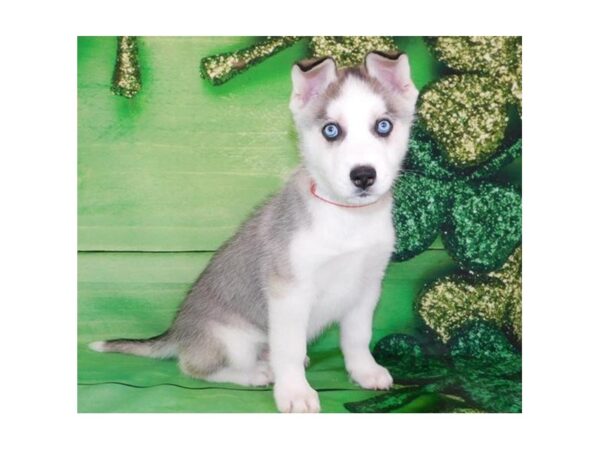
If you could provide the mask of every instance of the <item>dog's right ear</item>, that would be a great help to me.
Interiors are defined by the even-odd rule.
[[[334,60],[329,57],[316,60],[304,60],[295,64],[292,69],[292,82],[293,86],[290,107],[293,111],[297,111],[309,103],[311,99],[323,93],[328,86],[337,79],[337,69]]]

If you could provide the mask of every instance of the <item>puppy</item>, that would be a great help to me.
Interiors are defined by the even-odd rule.
[[[376,363],[369,350],[373,313],[379,298],[382,279],[394,246],[395,235],[392,222],[392,187],[406,152],[418,93],[411,79],[408,57],[404,54],[390,55],[372,52],[359,67],[338,69],[332,58],[300,62],[292,67],[292,93],[290,106],[298,132],[302,163],[279,193],[262,206],[216,254],[189,292],[169,330],[158,336],[143,340],[119,339],[92,343],[90,348],[103,352],[120,352],[158,358],[177,357],[182,371],[190,376],[216,382],[228,382],[251,386],[274,384],[275,403],[280,412],[318,412],[320,408],[318,394],[307,382],[305,375],[306,345],[331,323],[339,323],[345,366],[353,380],[365,389],[388,389],[393,382],[388,370]]]

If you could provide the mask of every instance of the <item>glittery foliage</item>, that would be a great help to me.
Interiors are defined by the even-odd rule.
[[[206,79],[214,85],[219,85],[224,83],[240,73],[245,71],[269,57],[292,45],[301,38],[292,36],[285,36],[283,37],[268,37],[254,45],[238,51],[219,54],[202,58],[200,64],[200,69],[202,77]]]
[[[426,128],[441,146],[443,154],[449,163],[457,167],[467,167],[477,165],[487,160],[499,149],[508,123],[507,105],[514,104],[521,108],[521,39],[517,37],[485,36],[473,37],[446,37],[430,38],[428,41],[436,57],[454,71],[461,74],[452,74],[432,83],[422,91],[419,102],[418,113]]]
[[[484,275],[474,275],[470,274],[452,275],[439,279],[423,291],[417,301],[417,310],[424,323],[444,342],[448,342],[462,326],[476,319],[484,320],[506,330],[519,341],[521,340],[521,317],[522,313],[521,300],[521,268],[522,252],[519,246],[500,270]]]
[[[361,64],[368,53],[372,51],[393,52],[398,51],[393,39],[391,37],[373,36],[351,36],[345,37],[318,36],[310,38],[309,45],[313,57],[319,58],[329,56],[333,57],[338,67],[347,67]]]
[[[363,401],[346,403],[344,407],[353,412],[389,412],[401,409],[417,398],[424,396],[434,396],[439,400],[435,404],[434,412],[521,412],[521,356],[518,350],[514,348],[503,333],[491,324],[477,320],[467,324],[459,330],[447,346],[426,348],[418,343],[414,337],[402,334],[393,334],[385,337],[377,343],[373,352],[377,361],[389,369],[394,379],[395,387],[389,392]]]
[[[521,239],[521,196],[514,188],[492,182],[490,178],[521,153],[521,139],[506,144],[506,148],[482,165],[476,168],[456,169],[445,164],[438,145],[418,123],[414,128],[409,145],[409,152],[401,175],[394,188],[394,200],[393,219],[396,231],[396,243],[394,255],[396,260],[406,260],[420,253],[429,247],[441,231],[446,249],[462,269],[481,272],[498,269],[512,252]]]
[[[452,163],[458,166],[469,166],[481,163],[496,151],[503,138],[508,119],[505,109],[505,98],[503,90],[496,87],[493,79],[476,75],[456,75],[443,78],[425,91],[420,99],[419,114],[427,128],[441,145],[444,156]]]
[[[426,250],[436,238],[447,216],[448,204],[451,193],[446,187],[446,182],[412,173],[405,173],[398,182],[393,193],[395,206],[392,212],[396,231],[396,239],[395,258],[399,260],[408,259]]]
[[[142,86],[140,70],[138,59],[138,55],[137,38],[129,36],[121,36],[117,38],[117,53],[111,88],[114,94],[123,96],[127,98],[132,98],[138,93]]]
[[[284,36],[282,37],[269,37],[250,47],[237,51],[219,54],[202,58],[200,65],[201,76],[214,85],[222,84],[260,62],[297,42],[302,37]],[[309,47],[311,54],[306,57],[321,57],[330,56],[334,58],[339,68],[360,63],[368,52],[375,50],[387,52],[398,51],[391,37],[367,36],[335,37],[318,36],[309,38]]]
[[[517,243],[521,240],[521,195],[515,190],[510,187],[484,182],[477,184],[460,183],[455,186],[452,205],[448,216],[442,226],[442,239],[446,248],[453,257],[462,267],[473,271],[484,272],[500,267],[512,252]]]
[[[464,168],[458,168],[448,165],[439,146],[418,123],[413,128],[409,145],[409,151],[404,166],[405,172],[413,172],[427,177],[445,181],[475,181],[487,179],[494,176],[498,171],[521,155],[522,145],[520,129],[514,130],[512,134],[507,136],[500,151],[487,161],[479,166]]]

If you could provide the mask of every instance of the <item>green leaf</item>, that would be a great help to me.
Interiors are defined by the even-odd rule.
[[[449,343],[450,351],[461,389],[465,397],[483,409],[493,412],[520,412],[522,407],[522,386],[521,379],[522,363],[521,356],[501,331],[487,323],[479,321],[475,321],[461,329]]]
[[[512,188],[489,183],[484,183],[477,185],[457,182],[453,203],[450,209],[450,213],[442,227],[442,238],[449,253],[458,263],[462,269],[480,272],[488,272],[500,268],[515,249],[521,240],[521,195]]]
[[[393,194],[394,198],[393,220],[396,232],[395,259],[400,260],[406,260],[426,250],[439,234],[440,227],[447,213],[450,186],[445,182],[429,178],[413,173],[407,173],[400,177],[395,186]]]
[[[511,36],[443,36],[428,39],[428,43],[436,58],[451,68],[458,71],[479,73],[493,75],[504,67],[516,65],[516,59],[520,54],[515,48],[521,41],[521,37]]]
[[[487,323],[480,321],[474,321],[459,330],[449,342],[450,354],[454,365],[461,377],[470,372],[478,372],[479,376],[506,377],[513,377],[521,373],[522,367],[521,355],[508,340],[504,333]]]
[[[402,334],[393,334],[385,337],[378,342],[375,347],[373,353],[376,360],[381,364],[388,368],[395,382],[401,384],[425,384],[446,377],[451,371],[447,363],[441,358],[437,356],[426,354],[421,347],[413,337]]]
[[[478,167],[465,177],[465,181],[474,180],[479,180],[488,178],[494,175],[503,167],[513,161],[519,156],[521,155],[522,149],[522,139],[518,138],[511,143],[507,143],[505,148],[482,165]],[[510,135],[507,139],[509,142],[514,138]]]
[[[404,164],[405,172],[412,173],[417,173],[426,177],[449,181],[456,180],[468,181],[485,179],[493,176],[504,167],[516,159],[522,153],[521,127],[520,122],[515,119],[512,127],[508,128],[500,150],[484,163],[476,167],[458,168],[448,165],[438,144],[433,139],[420,122],[415,123],[412,130],[408,153]]]
[[[409,389],[396,390],[361,401],[357,402],[348,402],[343,405],[350,411],[356,413],[377,413],[390,412],[398,409],[406,405],[421,395],[421,391],[417,388],[407,388]]]
[[[375,396],[363,401],[345,403],[344,406],[350,411],[356,413],[386,413],[390,412],[413,413],[429,413],[433,412],[438,413],[454,412],[459,408],[465,408],[469,405],[463,398],[452,395],[446,395],[434,390],[426,388],[424,389],[405,388],[399,389],[383,394]],[[466,412],[483,412],[477,410],[465,411]]]
[[[457,177],[460,172],[448,166],[445,162],[438,144],[432,138],[430,134],[426,131],[421,123],[418,120],[414,125],[411,132],[411,137],[409,141],[408,153],[404,165],[407,172],[417,173],[424,176],[441,180],[451,180]]]
[[[425,127],[439,144],[444,157],[449,164],[455,167],[464,168],[476,166],[484,162],[497,153],[503,140],[509,120],[507,112],[508,94],[503,86],[499,85],[492,77],[469,74],[465,75],[451,75],[433,83],[423,90],[419,100],[418,113]]]
[[[469,374],[465,374],[462,384],[463,389],[466,397],[480,407],[490,412],[505,413],[518,413],[522,411],[522,384],[520,378],[516,379],[493,377],[475,372]]]
[[[416,309],[426,325],[433,330],[440,339],[446,343],[456,331],[468,323],[476,319],[482,319],[501,327],[505,320],[508,300],[504,294],[505,285],[501,280],[485,275],[471,275],[456,274],[436,280],[422,291],[416,303]]]

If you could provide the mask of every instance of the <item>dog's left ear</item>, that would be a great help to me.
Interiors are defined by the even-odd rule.
[[[418,92],[411,78],[410,67],[408,57],[405,53],[388,54],[379,52],[370,52],[365,59],[365,67],[369,75],[376,79],[391,91],[400,93],[408,98],[416,100]]]

